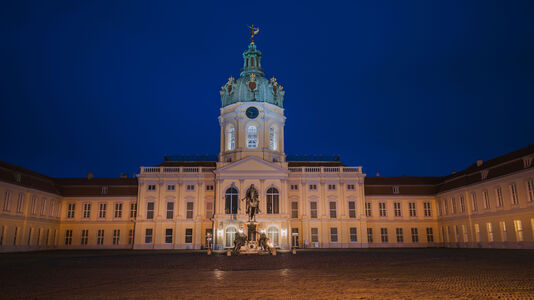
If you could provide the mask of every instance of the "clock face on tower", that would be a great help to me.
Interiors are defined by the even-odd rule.
[[[251,119],[255,119],[258,116],[259,112],[257,108],[252,106],[250,107],[248,107],[246,111],[246,116]]]

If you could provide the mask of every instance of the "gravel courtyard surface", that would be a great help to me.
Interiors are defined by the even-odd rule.
[[[277,299],[294,298],[375,299],[379,298],[396,299],[431,298],[534,299],[534,250],[456,249],[361,249],[359,250],[301,251],[295,255],[226,257],[217,255],[209,256],[202,252],[140,251],[59,251],[11,254],[0,254],[0,299],[22,298],[43,299],[73,298],[78,299],[116,299],[133,298],[138,299],[231,298],[235,299],[254,298]]]

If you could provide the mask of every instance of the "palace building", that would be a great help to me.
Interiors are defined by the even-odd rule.
[[[367,177],[360,166],[347,166],[337,157],[311,156],[287,156],[284,147],[284,90],[274,77],[269,79],[265,76],[261,61],[262,55],[253,40],[243,54],[243,67],[237,80],[231,76],[220,91],[222,105],[220,109],[220,148],[218,156],[166,156],[158,166],[142,167],[135,178],[95,178],[90,174],[85,178],[53,178],[4,162],[0,162],[0,252],[52,249],[199,249],[207,247],[210,236],[215,249],[231,248],[237,231],[247,233],[247,217],[243,199],[248,188],[253,184],[259,192],[260,206],[256,221],[260,231],[266,233],[273,246],[288,250],[291,246],[317,248],[436,247],[534,248],[534,145],[487,161],[478,161],[463,171],[440,177]]]

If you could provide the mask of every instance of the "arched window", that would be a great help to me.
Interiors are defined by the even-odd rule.
[[[235,148],[235,128],[233,127],[231,127],[227,129],[227,149],[230,150],[234,150]]]
[[[226,190],[225,197],[225,213],[228,214],[237,214],[238,206],[238,192],[236,188],[235,187],[231,187]]]
[[[254,57],[252,57],[251,60],[251,66],[254,66]]]
[[[226,228],[226,232],[225,245],[227,247],[233,247],[233,243],[235,239],[236,231],[237,231],[235,226],[230,226]]]
[[[279,240],[278,229],[274,226],[272,226],[268,228],[267,233],[269,240],[272,244],[274,246],[278,246],[279,242]]]
[[[270,149],[273,150],[277,150],[277,145],[275,129],[272,126],[269,130],[270,144]]]
[[[257,128],[254,126],[252,125],[248,127],[247,132],[247,144],[248,148],[256,148],[257,146]]]
[[[279,193],[277,189],[273,187],[272,187],[267,190],[267,200],[266,205],[267,203],[267,213],[270,214],[278,214],[279,212]]]

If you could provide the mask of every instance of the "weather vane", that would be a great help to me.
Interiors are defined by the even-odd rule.
[[[254,44],[254,36],[258,34],[259,32],[259,27],[257,28],[253,26],[255,25],[252,25],[247,27],[250,29],[250,34],[251,34],[250,38],[251,40],[251,44]]]

